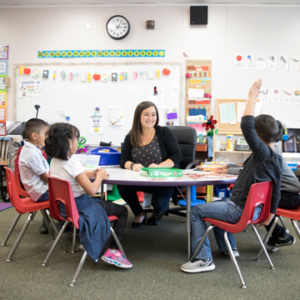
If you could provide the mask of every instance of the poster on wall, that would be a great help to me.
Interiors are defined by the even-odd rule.
[[[6,89],[5,82],[5,77],[0,77],[0,90],[5,90]]]
[[[268,70],[277,70],[277,65],[278,59],[277,55],[268,55],[267,58],[267,66]]]
[[[249,54],[245,55],[245,69],[255,69],[255,55],[253,54]]]
[[[299,71],[299,56],[295,55],[291,56],[289,58],[289,70],[292,71]]]
[[[5,92],[0,92],[0,106],[5,107],[6,107],[7,95],[7,93]]]
[[[292,103],[295,104],[300,104],[300,89],[294,89],[293,92]]]
[[[8,60],[9,58],[9,46],[7,45],[0,45],[0,60]]]
[[[31,80],[27,81],[21,81],[19,92],[19,98],[34,97],[41,97],[42,95],[42,90],[41,81],[39,80]]]
[[[97,135],[104,134],[104,129],[103,118],[102,114],[94,114],[89,116],[89,134],[92,135]]]
[[[256,58],[256,69],[263,70],[267,69],[266,68],[266,55],[257,55]]]
[[[119,126],[123,125],[123,106],[121,105],[110,105],[108,109],[109,121],[109,125],[112,125]]]
[[[260,99],[261,103],[269,103],[270,101],[270,88],[265,88],[261,90],[260,93]]]
[[[281,70],[286,71],[288,70],[288,66],[289,56],[287,55],[281,55],[279,56],[278,69]]]
[[[244,63],[244,55],[240,54],[236,54],[235,56],[234,54],[234,68],[237,69],[243,69],[245,68]]]
[[[271,103],[276,104],[280,103],[280,99],[281,93],[279,89],[275,88],[274,87],[271,91]]]
[[[282,89],[281,96],[281,103],[284,104],[290,104],[292,99],[292,90],[290,89]]]
[[[7,75],[8,73],[8,61],[3,61],[5,60],[1,61],[0,59],[0,75]]]

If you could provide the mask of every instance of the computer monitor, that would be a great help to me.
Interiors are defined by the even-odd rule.
[[[282,143],[282,152],[299,153],[300,153],[300,129],[294,128],[288,128],[287,131],[288,139],[284,141],[283,139]]]

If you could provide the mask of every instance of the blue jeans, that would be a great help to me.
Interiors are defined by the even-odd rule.
[[[49,191],[48,190],[35,202],[41,202],[50,200],[49,199]]]
[[[238,222],[242,215],[244,208],[236,204],[229,199],[222,200],[200,205],[193,207],[191,213],[191,234],[192,248],[193,254],[205,233],[207,228],[206,224],[203,220],[203,218],[211,218],[223,221],[234,224]],[[200,259],[212,259],[212,255],[208,235],[205,240],[195,258]],[[214,232],[218,247],[220,251],[228,251],[224,238],[224,230],[214,226]],[[235,239],[232,233],[228,233],[228,237],[230,244],[232,248],[237,248],[236,244]],[[261,207],[257,207],[254,214],[253,221],[255,221],[259,216],[261,211]]]

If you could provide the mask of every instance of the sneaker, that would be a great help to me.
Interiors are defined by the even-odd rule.
[[[204,260],[196,260],[192,262],[188,262],[182,265],[181,268],[182,271],[188,273],[197,273],[202,272],[211,271],[215,269],[215,266],[212,259],[208,259]]]
[[[124,257],[120,251],[119,250],[115,250],[107,249],[103,256],[102,255],[101,259],[109,264],[115,265],[116,267],[123,268],[127,269],[132,268],[132,264],[126,259]]]
[[[39,228],[39,232],[42,234],[48,234],[49,233],[48,229],[45,224],[43,219],[42,222],[42,223]]]
[[[277,238],[272,237],[269,239],[268,244],[271,248],[271,252],[275,252],[278,251],[279,247],[284,246],[288,246],[293,245],[296,243],[296,239],[291,235],[289,234],[287,234],[283,237],[275,237]]]
[[[235,257],[239,257],[240,256],[237,248],[233,248],[232,250]],[[224,254],[229,256],[229,252],[227,251],[221,251],[221,253],[225,253]]]
[[[85,250],[82,244],[80,244],[78,248],[79,250],[84,251],[85,251]]]

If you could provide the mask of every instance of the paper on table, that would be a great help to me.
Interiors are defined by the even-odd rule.
[[[204,97],[204,89],[188,89],[188,95],[189,99],[191,97]]]
[[[232,121],[232,120],[236,120],[236,116],[235,105],[234,103],[225,103],[223,104],[219,104],[220,115],[221,123],[228,123]]]

